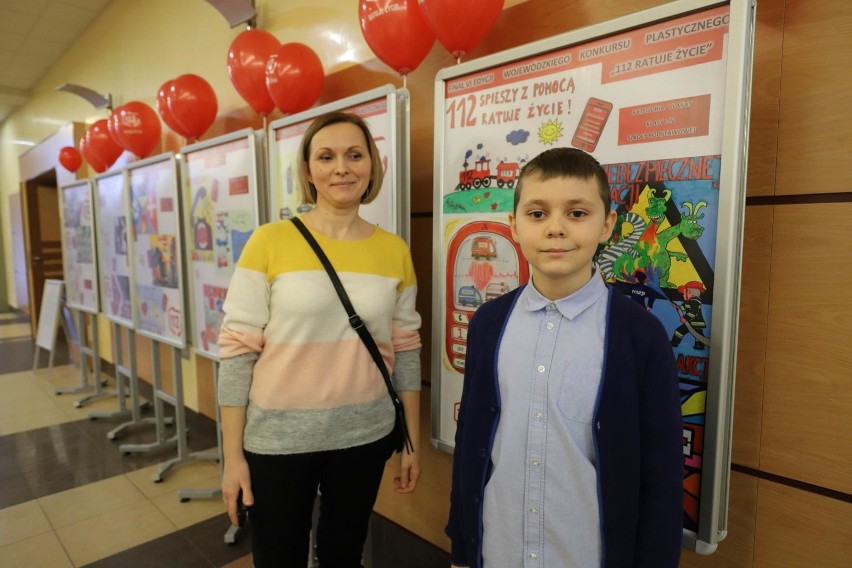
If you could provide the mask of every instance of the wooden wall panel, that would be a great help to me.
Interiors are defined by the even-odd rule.
[[[209,359],[196,353],[195,360],[195,375],[197,379],[197,404],[198,412],[210,418],[215,419],[216,396],[214,387],[213,366],[213,362]]]
[[[757,11],[751,102],[751,109],[747,195],[751,196],[766,195],[773,195],[775,191],[779,104],[781,80],[781,64],[785,0],[760,0]]]
[[[751,568],[753,564],[755,529],[755,513],[757,505],[757,497],[758,479],[734,471],[731,475],[729,515],[728,520],[728,535],[718,546],[717,550],[711,555],[702,556],[690,551],[683,551],[681,560],[680,568]]]
[[[421,375],[424,381],[431,382],[431,332],[432,310],[432,282],[431,278],[432,270],[432,242],[433,238],[431,217],[416,217],[411,220],[411,247],[421,252],[414,259],[414,266],[418,281],[417,309],[422,318],[421,337],[422,346],[421,353]]]
[[[734,419],[732,457],[734,463],[758,469],[760,465],[760,445],[765,367],[766,331],[768,314],[769,276],[772,242],[773,206],[751,206],[746,209],[739,325],[736,384],[734,400]]]
[[[852,564],[852,504],[760,479],[758,486],[756,535],[755,540],[755,568],[797,568],[808,567],[831,568],[846,568]]]
[[[852,191],[852,161],[849,156],[852,145],[852,78],[849,67],[852,60],[852,11],[848,0],[824,0],[817,2],[806,0],[788,0],[784,31],[778,157],[778,180],[776,194],[807,194]]]
[[[852,493],[852,422],[849,418],[852,402],[852,297],[850,293],[850,268],[852,261],[852,203],[775,206],[770,287],[762,439],[760,463],[762,470],[847,493]]]

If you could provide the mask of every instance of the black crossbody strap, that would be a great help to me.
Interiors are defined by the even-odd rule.
[[[327,272],[348,316],[349,323],[358,334],[381,372],[389,394],[396,409],[401,409],[402,405],[394,389],[385,363],[373,338],[366,326],[356,312],[334,268],[320,246],[300,219],[294,217],[290,219],[311,247]],[[413,453],[413,447],[404,418],[401,424],[405,435],[406,448]]]

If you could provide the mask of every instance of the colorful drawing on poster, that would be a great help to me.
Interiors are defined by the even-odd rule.
[[[109,284],[106,288],[106,295],[110,308],[112,314],[128,320],[132,318],[130,298],[130,284],[128,276],[113,274]]]
[[[224,276],[229,276],[255,226],[254,217],[250,210],[242,209],[241,210],[225,211],[217,212],[214,230],[215,258],[217,271]]]
[[[149,242],[150,247],[147,253],[147,266],[150,270],[151,280],[154,285],[168,288],[177,289],[178,283],[176,239],[173,235],[149,235]]]
[[[218,345],[218,337],[219,331],[223,317],[222,307],[227,293],[227,288],[204,284],[203,289],[202,303],[203,311],[202,330],[200,334],[203,349],[209,352],[212,345]]]
[[[148,176],[143,176],[140,186],[131,191],[132,198],[131,209],[135,235],[150,234],[158,234],[158,211],[156,195],[156,188]]]
[[[669,336],[677,363],[684,423],[684,446],[685,528],[697,531],[703,449],[704,422],[710,346],[711,311],[713,291],[720,166],[720,156],[702,156],[676,159],[604,165],[610,181],[614,208],[618,216],[612,236],[596,259],[597,268],[613,286],[655,315],[663,324]]]
[[[137,312],[139,316],[139,329],[159,335],[163,335],[166,329],[165,320],[165,313],[164,306],[168,305],[167,297],[159,287],[139,284],[137,287],[138,299],[138,305]]]
[[[76,262],[79,264],[92,264],[94,251],[92,229],[92,225],[81,225],[76,227],[74,240],[76,247]]]
[[[126,220],[124,216],[119,216],[114,218],[114,255],[128,255]]]
[[[447,298],[447,325],[446,353],[452,367],[461,373],[465,367],[467,326],[476,309],[487,300],[497,297],[525,283],[529,278],[527,262],[523,258],[519,247],[511,238],[511,230],[505,223],[493,222],[474,222],[459,227],[452,236],[448,244]]]
[[[454,214],[512,212],[514,199],[514,188],[521,168],[527,160],[527,156],[518,156],[513,159],[505,156],[498,159],[497,164],[492,168],[490,154],[484,151],[484,145],[480,143],[475,146],[479,157],[472,161],[474,150],[469,148],[465,153],[458,177],[458,182],[452,193],[444,196],[444,214]]]
[[[190,211],[190,222],[192,229],[192,249],[191,256],[193,261],[206,262],[213,262],[214,258],[213,228],[215,217],[216,205],[219,195],[219,180],[205,177],[195,181],[196,188]]]

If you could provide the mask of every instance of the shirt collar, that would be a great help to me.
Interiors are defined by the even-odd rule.
[[[607,292],[607,288],[599,273],[595,271],[590,279],[583,287],[566,297],[552,301],[543,296],[535,287],[532,280],[524,288],[519,299],[519,305],[530,312],[544,309],[552,302],[561,315],[570,320],[576,317],[597,302]]]

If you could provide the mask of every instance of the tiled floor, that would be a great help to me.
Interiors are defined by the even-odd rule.
[[[87,393],[55,395],[56,387],[81,385],[80,371],[68,361],[68,349],[60,340],[51,372],[46,371],[47,355],[42,353],[40,370],[32,372],[33,345],[29,337],[16,337],[22,328],[28,330],[28,319],[17,314],[0,314],[0,515],[0,566],[5,567],[172,567],[251,567],[249,534],[240,534],[235,545],[225,545],[223,537],[229,525],[219,500],[196,499],[182,504],[176,493],[180,488],[216,488],[220,472],[215,462],[203,461],[182,464],[168,471],[160,484],[152,480],[161,462],[174,458],[175,449],[153,454],[122,454],[118,448],[121,443],[146,443],[154,440],[153,427],[130,432],[118,440],[109,440],[105,435],[123,420],[89,419],[89,412],[117,410],[115,397],[104,397],[76,408],[74,403]],[[376,513],[371,524],[367,567],[448,567],[448,554]],[[192,453],[216,446],[215,423],[187,409],[188,445]],[[150,390],[143,381],[141,390],[150,397]]]

